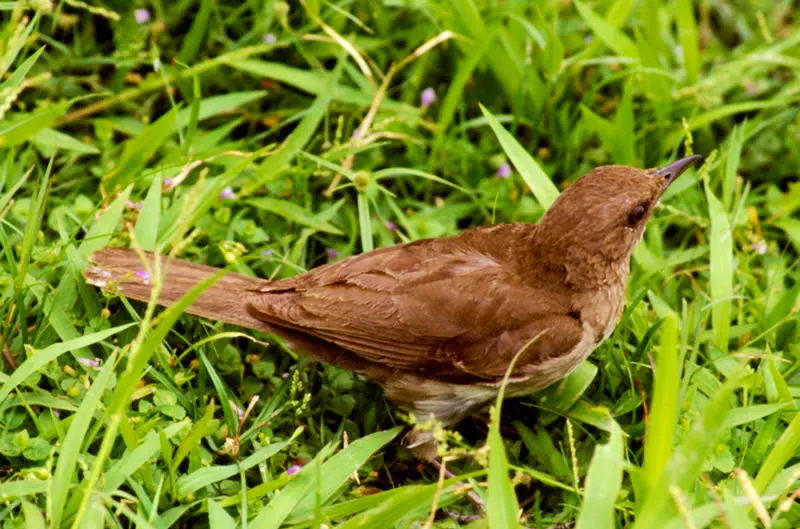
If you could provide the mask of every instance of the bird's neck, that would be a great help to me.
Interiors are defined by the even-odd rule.
[[[630,256],[620,259],[612,259],[604,253],[594,251],[567,237],[556,238],[538,233],[538,229],[532,231],[529,240],[524,249],[527,255],[523,258],[532,273],[563,285],[573,291],[582,291],[602,289],[621,285],[624,287],[629,271]]]

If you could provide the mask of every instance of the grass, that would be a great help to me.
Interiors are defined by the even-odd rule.
[[[581,1],[521,2],[479,0],[392,2],[155,0],[147,3],[101,2],[0,2],[0,528],[16,527],[407,528],[491,527],[668,528],[800,527],[800,358],[798,317],[800,230],[798,79],[800,31],[789,3]],[[397,441],[407,420],[372,385],[346,372],[297,357],[267,336],[243,334],[240,330],[104,295],[82,283],[81,272],[91,251],[112,243],[174,252],[193,260],[266,277],[284,277],[366,250],[496,222],[536,221],[563,186],[599,164],[620,163],[649,167],[666,163],[689,149],[710,160],[672,185],[634,256],[624,316],[612,337],[575,374],[534,396],[507,401],[493,415],[466,421],[446,436],[452,480],[413,460]],[[484,498],[489,512],[477,516],[462,483]],[[438,100],[423,108],[419,94],[432,87]],[[151,19],[138,24],[133,9],[147,9]],[[508,179],[494,176],[507,162],[514,169]]]

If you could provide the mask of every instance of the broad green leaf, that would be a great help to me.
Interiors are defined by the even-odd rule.
[[[578,401],[588,388],[595,378],[599,369],[588,360],[579,365],[577,369],[564,378],[537,394],[549,409],[562,413],[566,412]]]

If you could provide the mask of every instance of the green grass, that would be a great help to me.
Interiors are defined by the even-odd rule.
[[[800,267],[800,140],[800,29],[788,2],[605,1],[529,2],[478,0],[243,2],[196,1],[107,2],[56,2],[52,12],[38,12],[20,2],[0,2],[0,393],[0,527],[406,528],[490,527],[667,528],[799,528],[800,508],[788,498],[800,488]],[[398,442],[406,419],[372,385],[348,372],[299,358],[266,335],[246,335],[236,329],[104,295],[82,282],[81,272],[91,251],[112,243],[175,252],[186,258],[265,277],[285,277],[362,251],[495,222],[536,221],[564,186],[597,165],[619,163],[650,167],[668,162],[689,149],[711,160],[671,186],[634,255],[625,314],[614,334],[577,372],[537,395],[503,402],[502,414],[467,420],[447,436],[447,465],[459,478],[440,481],[436,471],[413,460]],[[480,514],[466,497],[464,483],[485,500],[489,512]],[[433,88],[438,101],[421,108],[420,94]],[[152,20],[137,24],[136,9],[148,8]],[[514,168],[509,179],[494,176],[505,162]]]

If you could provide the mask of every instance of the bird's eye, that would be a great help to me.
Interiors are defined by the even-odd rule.
[[[634,207],[629,214],[628,221],[629,225],[633,226],[639,223],[644,216],[646,211],[646,207],[640,204]]]

